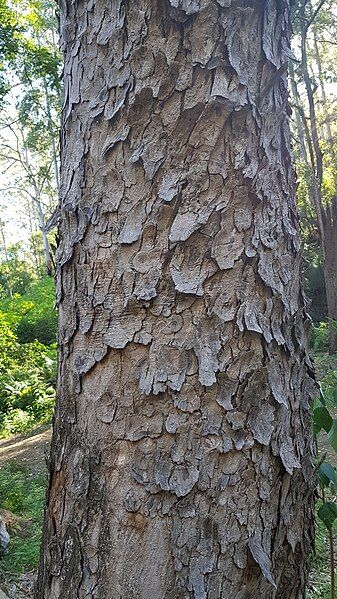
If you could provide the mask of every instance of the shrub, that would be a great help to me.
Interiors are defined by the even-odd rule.
[[[322,321],[317,325],[313,327],[311,339],[311,344],[312,348],[316,351],[327,351],[329,344],[329,326],[328,322]]]
[[[31,429],[34,423],[34,417],[27,412],[19,408],[14,408],[7,414],[3,417],[1,431],[4,436],[8,436],[20,433],[24,433]]]
[[[57,314],[54,308],[55,295],[54,284],[51,278],[47,277],[42,280],[32,285],[29,292],[23,296],[16,295],[12,300],[8,299],[2,303],[3,310],[10,318],[19,342],[22,343],[28,343],[36,340],[45,345],[49,345],[55,342],[56,338],[57,318]]]
[[[56,316],[39,316],[33,312],[22,318],[22,319],[18,325],[17,332],[19,342],[25,343],[37,340],[43,344],[48,345],[55,341],[56,333]]]
[[[35,569],[38,564],[44,501],[46,480],[44,474],[38,474],[33,477],[27,468],[12,462],[0,469],[0,508],[8,510],[20,518],[24,518],[25,528],[22,532],[16,527],[12,530],[8,553],[1,558],[0,567],[1,572],[19,573]]]
[[[28,431],[31,427],[51,419],[55,397],[56,357],[55,330],[56,315],[53,309],[54,296],[53,289],[53,282],[49,279],[36,284],[32,290],[29,297],[16,297],[1,303],[3,309],[0,313],[0,437]],[[27,323],[32,324],[31,333],[25,337],[25,343],[20,343],[18,332],[21,326],[23,332]],[[30,337],[44,337],[49,344],[47,345],[38,340],[29,341]],[[45,331],[42,325],[43,322],[47,323]],[[38,328],[40,333],[35,334]]]

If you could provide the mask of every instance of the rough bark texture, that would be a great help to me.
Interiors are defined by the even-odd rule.
[[[62,4],[61,23],[65,55],[65,85],[62,150],[61,233],[58,280],[60,354],[57,409],[38,593],[39,598],[173,599],[180,598],[303,598],[312,533],[312,489],[310,401],[312,378],[306,351],[305,317],[300,286],[299,242],[294,197],[294,174],[290,157],[285,74],[288,48],[288,3],[281,0],[141,0],[137,2],[99,0]]]

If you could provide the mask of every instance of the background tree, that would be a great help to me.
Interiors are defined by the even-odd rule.
[[[334,34],[336,23],[336,16],[333,2],[326,0],[315,2],[308,0],[301,0],[296,3],[293,18],[296,34],[294,47],[298,42],[298,54],[300,58],[297,67],[291,69],[291,85],[295,116],[295,127],[298,150],[299,166],[303,173],[299,195],[300,204],[306,215],[314,210],[314,227],[321,254],[321,260],[324,274],[328,313],[330,324],[330,351],[334,353],[337,349],[337,253],[336,188],[337,180],[336,157],[336,137],[333,116],[336,109],[336,91],[333,102],[328,102],[327,88],[331,88],[331,78],[335,77],[336,71],[334,63],[337,54],[334,45]],[[314,253],[317,257],[317,244],[314,237],[310,234]],[[312,203],[312,208],[308,207],[307,200]],[[330,81],[325,77],[328,70]]]
[[[100,0],[92,4],[69,3],[61,11],[61,35],[65,52],[61,187],[61,242],[58,265],[59,337],[60,344],[58,398],[38,592],[39,598],[102,597],[214,597],[304,597],[313,523],[310,401],[312,377],[306,350],[305,320],[300,283],[300,257],[287,117],[286,69],[289,55],[289,3],[278,0],[248,3],[179,0],[106,3]]]
[[[60,58],[56,42],[57,23],[53,3],[42,1],[32,2],[21,1],[16,4],[16,11],[7,9],[9,16],[4,23],[9,31],[2,50],[3,64],[7,66],[7,81],[3,73],[3,90],[7,92],[1,97],[4,105],[1,119],[0,142],[0,152],[5,182],[2,188],[3,199],[16,198],[18,209],[25,224],[29,224],[32,236],[39,229],[44,247],[46,269],[49,275],[52,271],[52,258],[47,223],[56,206],[59,188],[58,161],[58,124],[60,97]]]

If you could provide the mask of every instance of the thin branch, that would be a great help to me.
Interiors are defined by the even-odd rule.
[[[321,0],[311,16],[306,22],[306,32],[314,21],[319,12],[323,6],[325,4],[326,0]]]

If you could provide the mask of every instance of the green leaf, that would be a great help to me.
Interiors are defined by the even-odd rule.
[[[313,433],[315,436],[320,432],[321,428],[320,426],[314,423],[313,426]]]
[[[330,483],[330,480],[324,473],[321,469],[321,467],[320,467],[317,472],[319,481],[320,482],[322,487],[328,487]]]
[[[318,512],[318,516],[320,519],[325,525],[327,529],[331,529],[334,522],[337,517],[337,505],[334,503],[330,502],[326,502],[319,508]]]
[[[329,486],[329,485],[331,481],[335,487],[337,483],[336,477],[336,473],[334,469],[331,464],[323,462],[320,466],[318,470],[318,476],[321,481],[325,486]]]
[[[322,406],[315,409],[313,413],[313,419],[314,425],[318,425],[319,427],[324,429],[328,434],[333,424],[333,420],[327,408]]]
[[[318,398],[321,404],[324,406],[326,405],[325,395],[322,388],[321,384],[319,382],[319,398]]]
[[[334,418],[332,426],[328,434],[328,439],[330,443],[330,444],[337,453],[337,420],[335,419]]]

